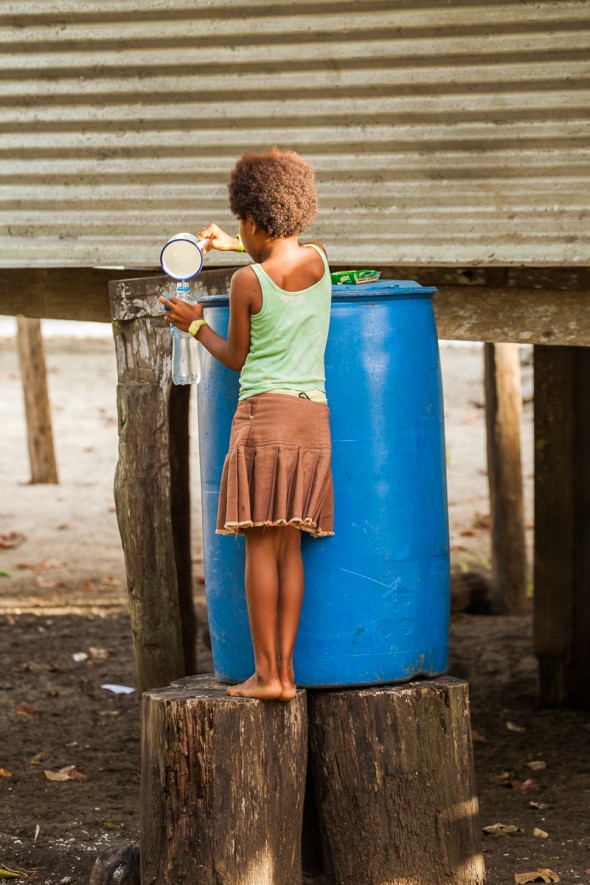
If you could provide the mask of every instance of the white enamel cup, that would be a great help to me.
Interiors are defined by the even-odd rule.
[[[204,256],[202,251],[205,245],[209,243],[209,239],[198,240],[194,235],[186,232],[181,232],[170,238],[163,247],[160,254],[160,263],[163,270],[167,275],[176,280],[187,280],[197,276],[203,265]]]

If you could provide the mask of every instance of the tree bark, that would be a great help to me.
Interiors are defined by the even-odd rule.
[[[18,334],[18,349],[23,388],[31,477],[31,483],[58,484],[58,476],[53,441],[50,406],[49,401],[41,323],[40,319],[29,319],[19,316],[17,320]]]
[[[492,607],[496,613],[522,613],[526,608],[526,552],[521,455],[521,430],[522,402],[518,345],[503,343],[485,343],[484,349],[488,479],[490,498],[492,565]]]
[[[325,869],[339,885],[479,885],[484,882],[484,866],[481,852],[467,688],[467,683],[444,676],[435,680],[357,690],[308,692],[311,757],[324,851]]]
[[[301,885],[301,832],[306,770],[307,724],[305,691],[300,691],[293,701],[286,703],[229,698],[225,686],[208,675],[183,679],[168,688],[146,692],[143,697],[141,817],[141,883],[147,885]]]

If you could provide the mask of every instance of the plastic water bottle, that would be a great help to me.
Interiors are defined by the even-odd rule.
[[[172,373],[174,385],[191,384],[200,381],[200,362],[197,342],[188,332],[184,332],[171,324],[171,332],[173,345],[172,362]],[[191,304],[197,303],[195,299],[191,296],[190,287],[187,281],[182,280],[177,283],[176,292],[176,297]]]

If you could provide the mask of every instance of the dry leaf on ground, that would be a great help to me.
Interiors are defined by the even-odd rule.
[[[15,871],[7,868],[0,868],[0,879],[9,879],[24,878],[24,873]]]
[[[13,776],[11,772],[5,768],[0,768],[0,777],[9,778]]]
[[[36,715],[34,709],[26,704],[22,703],[16,706],[16,711],[18,715],[21,715],[31,716]]]
[[[531,778],[524,781],[510,780],[506,785],[506,786],[515,790],[523,791],[530,790],[534,790],[538,789],[538,784]]]
[[[535,760],[530,762],[525,763],[525,765],[534,771],[546,769],[546,762],[541,760]]]
[[[42,763],[44,758],[44,752],[41,751],[36,754],[29,760],[29,764],[34,765],[38,765]]]
[[[543,839],[548,838],[549,834],[545,831],[539,828],[535,827],[533,830],[533,836]]]
[[[65,567],[68,563],[61,561],[48,560],[36,564],[26,563],[18,563],[16,568],[28,570],[35,572],[42,572]]]
[[[510,731],[516,733],[522,733],[527,731],[526,727],[516,724],[510,721],[506,721],[506,728]]]
[[[515,874],[515,885],[528,885],[528,883],[534,883],[538,882],[547,883],[560,882],[560,878],[558,874],[547,868],[543,868],[531,872]]]
[[[40,577],[36,577],[35,581],[38,587],[42,589],[55,589],[59,588],[64,587],[64,583],[62,581],[55,579],[44,579]]]
[[[16,548],[26,540],[26,536],[18,532],[11,531],[13,532],[6,532],[0,533],[0,548],[8,549],[9,548]]]
[[[487,835],[504,836],[523,832],[522,829],[515,825],[508,825],[501,823],[498,823],[482,827],[482,831]]]
[[[472,730],[472,741],[475,743],[485,743],[487,742],[487,738],[481,733],[476,730]]]
[[[106,586],[120,586],[120,582],[118,579],[108,576],[110,577],[103,578],[101,581],[101,585]]]
[[[44,775],[49,781],[60,782],[73,780],[84,781],[89,778],[83,769],[79,769],[73,765],[66,766],[56,772],[45,770]]]

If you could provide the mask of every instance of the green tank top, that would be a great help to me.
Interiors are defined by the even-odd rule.
[[[324,355],[329,327],[332,285],[327,258],[321,249],[310,244],[307,248],[315,248],[324,262],[324,274],[319,281],[306,289],[290,292],[279,288],[259,264],[251,265],[259,280],[262,292],[262,307],[259,313],[250,316],[250,350],[240,374],[240,400],[277,389],[301,391],[316,390],[325,392]]]

